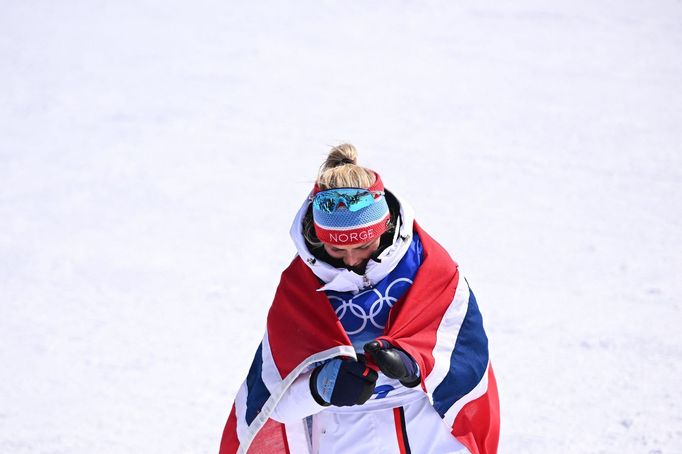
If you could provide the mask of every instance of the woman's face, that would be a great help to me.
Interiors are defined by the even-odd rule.
[[[359,270],[364,274],[364,267],[371,256],[378,248],[380,244],[380,238],[376,238],[375,240],[364,244],[344,246],[324,243],[325,251],[332,257],[339,260],[342,260],[346,266],[353,268],[355,270]]]

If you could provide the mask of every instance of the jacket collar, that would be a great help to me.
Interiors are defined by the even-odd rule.
[[[399,201],[400,209],[393,243],[380,254],[377,261],[370,259],[367,265],[365,275],[360,275],[344,268],[337,268],[314,257],[307,247],[303,234],[303,220],[311,202],[308,198],[304,201],[293,222],[290,232],[293,241],[296,246],[298,254],[305,263],[324,284],[318,291],[332,290],[342,292],[351,292],[356,293],[373,286],[384,278],[395,268],[406,252],[412,240],[412,229],[414,217],[412,208],[393,193],[392,194]]]

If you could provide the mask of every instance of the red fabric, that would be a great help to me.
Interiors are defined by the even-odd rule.
[[[267,328],[272,356],[283,379],[304,360],[314,354],[338,346],[351,344],[325,293],[316,291],[322,284],[303,261],[300,257],[296,257],[290,265],[283,273],[267,318]]]
[[[248,450],[248,454],[271,454],[275,453],[290,454],[290,451],[287,442],[286,434],[284,425],[269,418],[266,423],[256,436],[253,441]]]
[[[223,432],[220,447],[219,454],[235,454],[239,446],[239,442],[237,438],[236,427],[236,411],[234,403],[233,405]]]
[[[283,454],[290,454],[286,436],[285,426],[269,418],[266,423],[256,436],[248,449],[248,453],[253,454],[270,454],[274,453]],[[232,410],[228,418],[223,434],[220,447],[219,454],[234,454],[238,451],[239,443],[236,434],[236,419],[235,408],[233,404]]]
[[[408,292],[394,306],[390,313],[385,331],[387,334],[381,338],[404,350],[418,363],[422,377],[428,376],[433,368],[435,361],[432,354],[436,341],[436,332],[446,310],[452,302],[459,280],[458,266],[440,245],[415,223],[414,228],[422,243],[424,254],[423,261],[415,277],[414,283]]]
[[[466,404],[458,414],[453,425],[452,434],[474,454],[493,454],[497,452],[500,427],[500,412],[497,385],[491,364],[488,371],[488,390],[484,395],[473,401]]]

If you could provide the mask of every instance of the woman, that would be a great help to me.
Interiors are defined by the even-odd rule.
[[[487,339],[474,295],[447,252],[416,224],[409,206],[385,188],[378,173],[357,165],[357,153],[353,145],[345,144],[333,148],[321,169],[314,188],[297,215],[290,231],[299,253],[283,274],[268,316],[266,332],[248,374],[237,395],[222,437],[220,454],[240,452],[261,453],[481,453],[496,453],[499,433],[499,408],[496,384],[488,356]]]

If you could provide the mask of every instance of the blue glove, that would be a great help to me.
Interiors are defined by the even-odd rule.
[[[316,368],[313,372],[310,379],[310,390],[317,403],[324,406],[351,406],[365,403],[372,395],[378,375],[375,371],[369,368],[362,363],[349,359],[335,358]]]
[[[415,387],[420,384],[419,370],[415,361],[405,352],[395,347],[385,340],[374,340],[364,345],[365,352],[373,359],[384,375],[390,378],[399,380],[405,387]]]

